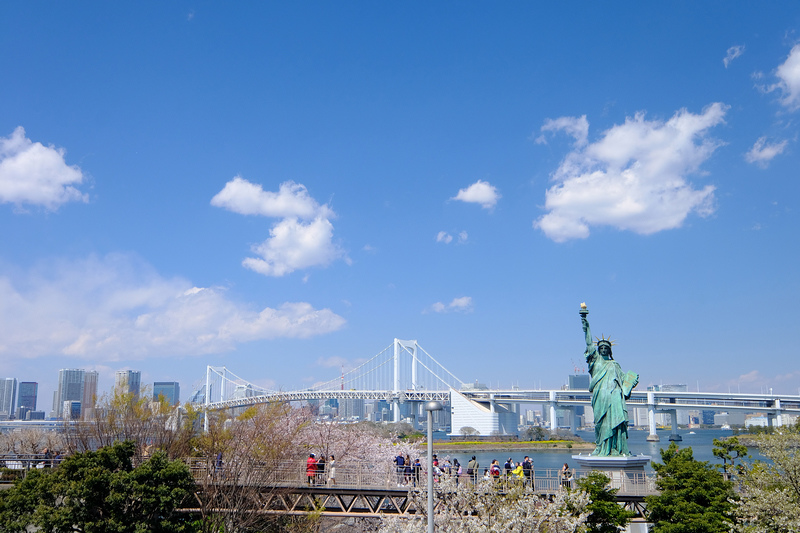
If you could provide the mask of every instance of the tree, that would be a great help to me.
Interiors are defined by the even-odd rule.
[[[393,439],[388,437],[371,423],[345,424],[334,422],[328,422],[322,423],[309,421],[301,430],[298,439],[303,445],[302,450],[316,453],[328,458],[332,453],[336,456],[337,465],[342,466],[366,461],[378,466],[391,464],[392,460],[399,454],[408,455],[412,458],[418,457],[420,449],[416,443],[403,438],[399,435]]]
[[[156,453],[134,469],[135,443],[127,441],[93,451],[84,452],[66,458],[56,469],[31,470],[26,478],[7,491],[0,491],[0,530],[11,533],[26,532],[31,525],[44,532],[61,533],[84,531],[123,533],[180,533],[193,531],[187,515],[175,513],[176,509],[193,491],[194,483],[188,468],[181,461],[170,461],[163,452]]]
[[[249,408],[236,418],[229,418],[224,411],[210,412],[208,430],[193,441],[197,456],[191,464],[199,487],[197,502],[200,516],[199,524],[203,533],[265,531],[274,528],[280,521],[276,516],[260,513],[269,489],[265,489],[281,477],[291,473],[287,469],[300,462],[306,451],[300,443],[299,434],[309,422],[308,410],[293,409],[289,404],[272,403]]]
[[[736,515],[741,519],[736,529],[743,532],[772,532],[779,533],[800,531],[800,455],[797,451],[800,447],[800,434],[784,427],[782,433],[758,435],[755,439],[760,454],[770,462],[757,461],[745,468],[745,472],[741,479],[741,498],[736,508]]]
[[[735,473],[736,461],[749,457],[747,447],[740,443],[737,436],[733,436],[726,439],[720,440],[715,438],[713,441],[713,455],[718,458],[722,459],[723,463],[722,469],[726,479],[730,479],[731,475]]]
[[[661,491],[659,495],[645,497],[650,519],[655,523],[654,533],[720,533],[729,531],[733,523],[733,501],[737,498],[731,482],[724,479],[721,473],[706,462],[695,460],[691,448],[679,449],[673,441],[668,448],[660,450],[663,464],[652,463],[657,475],[656,487]]]
[[[21,430],[0,434],[0,452],[7,454],[33,454],[42,453],[45,447],[52,451],[64,449],[64,440],[61,434],[53,431],[47,431],[37,428],[26,428]]]
[[[525,430],[525,435],[528,440],[533,441],[541,441],[546,439],[547,433],[543,427],[537,426],[528,426]]]
[[[89,416],[83,422],[65,422],[66,446],[70,453],[84,452],[123,441],[132,441],[135,445],[134,464],[138,464],[156,450],[163,450],[171,460],[189,455],[199,413],[190,408],[185,413],[178,407],[173,406],[162,397],[160,401],[153,401],[146,390],[139,396],[116,389],[112,395],[101,398]]]
[[[480,434],[479,431],[474,428],[470,426],[464,426],[459,430],[461,435],[465,437],[467,437]]]
[[[442,476],[437,487],[434,521],[436,531],[442,533],[574,533],[582,530],[588,514],[586,507],[589,502],[588,494],[580,490],[559,492],[550,498],[540,496],[521,484],[512,485],[506,493],[499,492],[497,484],[484,479],[474,486],[470,483],[456,483],[453,477]],[[383,517],[379,533],[425,533],[427,521],[427,490],[414,490],[409,493],[420,518]]]
[[[626,526],[635,513],[627,510],[618,504],[615,497],[618,489],[609,488],[610,478],[602,473],[595,471],[577,481],[577,487],[588,494],[590,501],[587,507],[589,514],[586,522],[588,533],[616,533]]]

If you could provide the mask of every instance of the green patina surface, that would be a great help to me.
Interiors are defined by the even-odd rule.
[[[624,373],[619,364],[613,359],[611,340],[599,339],[596,344],[592,339],[590,327],[587,318],[588,310],[583,303],[579,311],[586,342],[585,356],[591,378],[589,390],[592,396],[591,402],[594,415],[596,448],[591,454],[597,456],[624,456],[631,455],[627,446],[628,426],[628,414],[626,401],[630,396],[632,390],[638,383],[638,375],[632,372]]]

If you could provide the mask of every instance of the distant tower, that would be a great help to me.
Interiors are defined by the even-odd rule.
[[[88,416],[92,411],[94,409],[97,397],[99,372],[95,371],[86,371],[84,374],[84,389],[81,401],[81,413]]]
[[[117,371],[115,375],[115,391],[127,394],[132,394],[135,399],[138,399],[139,395],[141,375],[141,371],[125,370]]]
[[[5,413],[6,417],[9,418],[13,416],[15,412],[15,407],[17,391],[17,382],[16,378],[7,378],[3,379],[0,379],[0,412]]]
[[[36,411],[37,404],[38,386],[38,382],[19,382],[18,393],[17,410],[20,408],[25,408],[31,411]]]
[[[63,418],[63,412],[64,402],[68,401],[83,402],[84,386],[85,370],[81,369],[62,369],[59,371],[58,388],[54,393],[53,414],[58,418]]]
[[[153,387],[153,397],[154,401],[158,401],[161,396],[171,405],[178,405],[180,402],[180,387],[178,382],[154,382]]]

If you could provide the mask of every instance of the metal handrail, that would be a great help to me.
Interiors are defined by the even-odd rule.
[[[320,487],[363,490],[407,490],[422,487],[427,474],[425,466],[409,473],[389,463],[377,463],[358,461],[336,465],[334,479],[327,464],[324,471],[315,470],[310,476],[306,461],[287,460],[270,463],[231,460],[218,467],[213,457],[191,457],[183,459],[198,484],[217,483],[290,488],[309,487]],[[575,481],[588,475],[592,470],[577,469],[572,471],[572,480],[563,480],[559,469],[533,469],[529,478],[503,474],[493,480],[500,491],[506,491],[517,485],[524,484],[530,486],[538,493],[551,494],[567,488],[575,488]],[[655,484],[655,474],[646,472],[626,472],[621,470],[605,472],[611,479],[611,488],[618,489],[618,496],[641,496],[658,493]],[[63,458],[47,457],[43,454],[0,454],[0,467],[20,472],[23,477],[30,469],[57,466]],[[439,470],[434,476],[437,482],[440,477],[457,478],[457,482],[469,484],[484,477],[479,473],[472,477],[464,472],[460,475]]]
[[[198,484],[214,483],[293,488],[307,487],[312,488],[331,488],[365,490],[406,490],[423,487],[427,473],[425,467],[409,473],[399,470],[392,464],[379,465],[367,462],[354,462],[335,466],[335,479],[330,479],[330,470],[309,472],[305,461],[285,461],[270,465],[250,462],[239,464],[235,461],[223,464],[221,468],[217,467],[213,458],[191,458],[185,460]],[[526,484],[539,493],[550,494],[576,486],[575,481],[588,475],[592,470],[574,470],[571,480],[563,480],[559,469],[533,469],[530,478],[502,475],[494,479],[500,491],[506,491],[516,485]],[[618,496],[642,496],[657,493],[654,474],[645,472],[626,472],[620,471],[605,472],[611,479],[611,488],[618,489]],[[464,472],[460,475],[440,471],[435,473],[436,482],[441,477],[456,477],[458,483],[472,484],[473,478]],[[475,480],[483,479],[483,475],[476,475]]]

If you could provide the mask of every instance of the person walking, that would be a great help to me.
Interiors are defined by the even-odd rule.
[[[405,470],[404,465],[405,467],[405,459],[402,454],[398,454],[393,461],[396,466],[396,478],[398,486],[402,486],[403,482],[404,474]]]
[[[328,481],[330,485],[336,485],[336,475],[335,456],[331,453],[330,458],[328,465]]]
[[[307,481],[308,485],[313,485],[315,477],[317,473],[317,463],[315,459],[315,454],[311,453],[307,459],[306,471]]]
[[[492,462],[490,466],[490,474],[494,481],[497,482],[499,481],[501,474],[500,466],[499,465],[499,461],[495,459]]]
[[[522,463],[523,472],[525,480],[525,484],[528,486],[532,486],[532,482],[533,462],[529,456],[525,456]]]
[[[422,468],[421,462],[418,457],[413,464],[413,473],[414,487],[420,486],[420,480]]]
[[[477,483],[479,472],[479,464],[477,460],[475,455],[473,455],[467,465],[467,474],[473,484]]]
[[[325,480],[325,471],[326,463],[324,454],[322,454],[317,462],[317,466],[316,473],[317,471],[316,482],[322,484]]]
[[[572,472],[567,463],[565,463],[560,471],[560,479],[562,488],[571,489],[571,482],[573,478]]]

